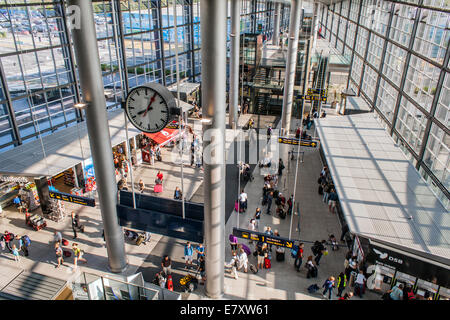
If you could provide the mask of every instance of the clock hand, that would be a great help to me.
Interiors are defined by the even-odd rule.
[[[146,112],[146,110],[142,110],[140,111],[136,114],[140,115],[145,112]],[[154,108],[150,107],[149,110],[152,110]]]
[[[150,102],[148,106],[143,115],[143,117],[145,117],[147,113],[150,109],[151,105],[155,100],[157,93],[156,91],[153,96],[150,100]]]

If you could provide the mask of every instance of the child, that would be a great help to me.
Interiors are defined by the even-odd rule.
[[[21,249],[17,249],[16,245],[14,243],[12,246],[12,253],[16,262],[19,262],[20,261],[19,254],[19,250]]]

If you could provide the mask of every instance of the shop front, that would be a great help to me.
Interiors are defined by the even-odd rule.
[[[369,245],[365,254],[365,260],[367,267],[367,287],[369,289],[384,293],[400,282],[407,287],[412,287],[417,299],[431,300],[445,299],[449,299],[450,275],[450,268],[448,265],[395,248],[373,241],[369,240]]]

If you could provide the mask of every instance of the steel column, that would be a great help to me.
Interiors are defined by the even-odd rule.
[[[359,27],[361,14],[362,8],[362,1],[360,1],[358,12],[357,23],[356,21],[354,39],[352,48],[352,52],[350,64],[349,74],[347,82],[347,89],[348,91],[349,87],[352,71],[354,58],[355,52],[355,48],[357,39],[357,35]],[[349,20],[350,18],[350,13],[349,15]]]
[[[86,109],[86,121],[96,178],[99,201],[105,236],[110,271],[117,273],[124,271],[127,266],[122,228],[119,225],[116,209],[117,195],[111,144],[106,107],[106,103],[103,90],[104,87],[100,65],[92,5],[90,1],[80,0],[68,0],[66,5],[80,8],[78,13],[74,11],[80,23],[79,28],[72,29],[72,35],[82,91],[84,100],[88,105]]]
[[[230,54],[230,73],[229,88],[230,92],[229,97],[229,124],[232,129],[234,129],[237,127],[238,119],[237,106],[239,103],[239,69],[240,57],[239,53],[240,49],[240,0],[230,0],[231,8],[231,32],[230,36],[231,40],[230,43],[231,47]]]
[[[274,29],[272,39],[272,44],[278,46],[279,44],[280,29],[281,9],[281,3],[277,2],[275,3],[274,22]]]
[[[8,113],[8,117],[11,127],[13,131],[14,139],[14,146],[22,145],[22,141],[15,114],[11,99],[11,96],[9,90],[6,76],[1,59],[0,60],[0,77],[3,90],[7,102],[6,104],[6,108]]]
[[[379,88],[381,80],[381,75],[382,73],[385,60],[388,42],[389,41],[385,40],[384,41],[383,49],[381,57],[380,65],[378,69],[378,74],[374,97],[374,104],[375,106],[378,98],[378,96]],[[391,7],[390,14],[388,20],[388,24],[386,32],[386,36],[389,37],[391,27],[395,8],[395,4],[391,2]]]
[[[312,52],[315,52],[316,44],[317,41],[318,25],[317,21],[319,8],[320,4],[318,3],[314,3],[313,12],[313,16],[312,23],[313,23],[312,27],[313,37],[312,48]]]
[[[226,23],[227,1],[201,0],[201,17],[202,83],[203,136],[204,156],[204,230],[206,250],[206,265],[207,281],[205,287],[206,295],[214,299],[219,299],[223,295],[224,279],[224,270],[225,248],[224,244],[225,214],[225,146],[224,140],[225,132],[226,86]]]
[[[301,0],[293,0],[291,4],[291,9],[289,31],[288,51],[287,55],[286,68],[283,97],[282,116],[282,128],[288,135],[290,128],[291,117],[292,109],[293,97],[295,74],[297,62],[297,54],[299,31],[300,26]]]
[[[418,161],[415,169],[419,169],[419,168],[423,162],[423,159],[426,148],[427,143],[433,122],[433,121],[439,100],[446,74],[446,70],[442,69],[437,83],[436,90],[431,107],[430,113],[431,117],[428,118],[424,134],[424,137],[419,155]],[[447,42],[447,48],[445,58],[444,56],[443,66],[447,66],[449,64],[450,56],[450,42]],[[443,192],[445,190],[441,188]]]
[[[395,127],[402,95],[406,81],[406,78],[411,58],[414,41],[417,31],[422,10],[419,7],[416,11],[415,21],[414,22],[407,53],[404,66],[397,99],[393,112],[392,124],[391,124],[389,133],[392,137],[393,133],[393,130]],[[422,0],[418,3],[422,5]]]

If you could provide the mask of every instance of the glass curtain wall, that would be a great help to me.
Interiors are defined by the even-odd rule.
[[[72,106],[81,99],[70,32],[66,24],[65,0],[0,0],[0,152],[77,123],[83,120],[81,113]],[[174,31],[175,13],[172,1],[164,0],[92,0],[96,28],[99,54],[108,110],[117,109],[128,88],[155,81],[168,86],[176,81],[175,36],[178,36],[178,50],[180,79],[195,82],[201,82],[200,27],[200,0],[177,0],[176,16],[178,35]],[[271,34],[273,27],[273,3],[262,0],[241,0],[241,32],[257,32]],[[284,20],[289,8],[285,10]]]
[[[450,208],[449,194],[450,184],[450,78],[449,74],[450,4],[448,0],[429,0],[403,1],[409,4],[388,1],[362,0],[348,0],[322,7],[319,17],[322,35],[343,53],[351,52],[352,62],[348,86],[368,101],[382,123],[402,149],[407,157],[430,185],[446,208]],[[347,32],[340,30],[346,26]]]

